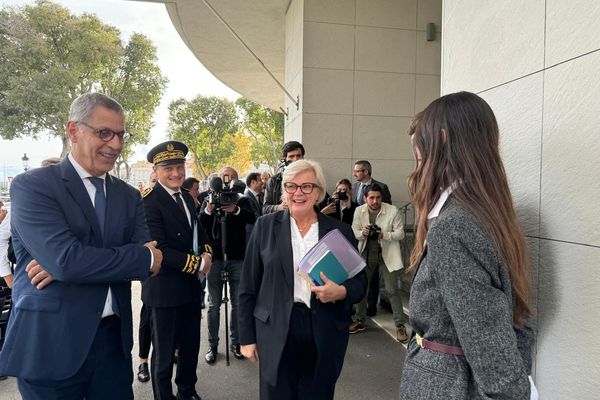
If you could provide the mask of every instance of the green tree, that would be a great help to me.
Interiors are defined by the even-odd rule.
[[[46,0],[38,0],[36,4],[18,8],[5,8],[0,10],[0,136],[8,140],[27,136],[38,138],[45,134],[61,138],[63,145],[61,156],[65,156],[71,147],[65,131],[70,103],[78,96],[89,91],[96,91],[113,96],[123,104],[127,114],[128,128],[132,133],[132,138],[127,145],[120,162],[126,162],[134,143],[147,143],[150,129],[153,125],[152,116],[167,83],[157,65],[156,49],[147,38],[139,34],[133,34],[126,46],[122,43],[118,29],[103,23],[96,16],[88,14],[74,16],[65,8]]]
[[[172,139],[184,142],[192,153],[196,174],[204,180],[210,173],[222,167],[225,161],[234,155],[236,147],[235,140],[239,128],[238,117],[235,106],[232,102],[222,98],[212,96],[207,97],[199,95],[191,100],[181,98],[169,103],[169,135]]]
[[[256,166],[264,163],[270,166],[273,173],[280,160],[281,148],[283,144],[284,128],[284,123],[283,114],[258,104],[246,98],[242,97],[236,100],[236,104],[241,112],[243,121],[242,126],[245,133],[249,135],[252,139],[250,147],[251,158]]]

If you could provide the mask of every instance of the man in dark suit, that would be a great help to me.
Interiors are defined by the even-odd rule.
[[[161,273],[146,280],[142,287],[142,301],[151,309],[152,339],[153,352],[151,359],[151,370],[153,390],[155,399],[173,399],[171,382],[175,349],[178,348],[177,371],[175,381],[178,388],[177,399],[192,400],[200,400],[195,388],[197,380],[196,371],[199,350],[201,308],[200,301],[200,281],[209,270],[211,265],[212,250],[205,232],[198,220],[193,199],[189,193],[180,189],[185,177],[185,159],[188,149],[182,142],[169,141],[155,146],[147,155],[148,161],[154,164],[154,170],[157,176],[157,182],[153,189],[144,193],[144,201],[147,222],[151,237],[157,242],[164,255]]]
[[[262,215],[262,208],[264,196],[264,185],[261,178],[261,173],[255,172],[247,175],[246,180],[246,189],[243,196],[247,197],[252,210],[254,212],[256,219]],[[253,222],[252,224],[246,224],[246,242],[247,242],[254,226]]]
[[[261,179],[261,174],[257,172],[253,172],[248,174],[246,178],[246,189],[244,195],[248,197],[251,201],[252,208],[255,213],[256,217],[262,215],[262,205],[264,197],[264,186]]]
[[[387,185],[372,178],[372,167],[369,161],[365,160],[360,160],[355,162],[353,172],[353,176],[356,178],[357,182],[353,187],[352,191],[354,200],[360,205],[365,203],[364,197],[365,195],[364,189],[371,184],[378,184],[382,189],[382,201],[392,205],[391,194]]]
[[[144,216],[143,205],[139,191],[106,173],[112,169],[126,138],[123,109],[115,100],[97,93],[86,93],[72,103],[66,129],[72,148],[71,152],[60,164],[33,170],[17,176],[11,184],[13,241],[17,262],[13,293],[14,307],[5,344],[0,357],[0,373],[17,377],[19,389],[24,399],[133,399],[131,353],[132,345],[131,280],[141,280],[160,270],[162,254],[150,240]]]
[[[246,247],[246,225],[255,223],[256,218],[249,204],[249,199],[237,193],[229,194],[237,197],[235,203],[225,203],[222,199],[220,204],[213,204],[210,199],[200,217],[202,223],[206,228],[214,247],[213,267],[207,276],[207,285],[209,294],[208,313],[208,322],[207,320],[209,349],[205,356],[205,361],[211,365],[216,361],[219,341],[220,312],[223,296],[223,273],[227,272],[229,288],[229,299],[231,300],[230,349],[235,358],[243,359],[240,349],[237,327],[237,293]],[[237,177],[237,173],[232,167],[223,167],[218,174],[223,181],[230,181],[223,177]],[[225,233],[222,229],[223,218],[225,218],[226,244],[225,251],[221,241]],[[232,184],[236,181],[231,180]]]

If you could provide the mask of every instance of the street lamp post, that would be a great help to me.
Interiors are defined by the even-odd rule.
[[[29,159],[26,154],[25,152],[24,155],[22,158],[21,157],[23,169],[25,172],[28,171],[29,167]]]

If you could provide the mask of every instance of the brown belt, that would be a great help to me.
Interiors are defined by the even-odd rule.
[[[416,334],[416,341],[418,345],[422,348],[428,349],[434,351],[454,355],[464,355],[462,348],[457,346],[452,346],[433,342],[423,338],[418,334]]]

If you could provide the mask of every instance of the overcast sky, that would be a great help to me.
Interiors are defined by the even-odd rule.
[[[104,23],[118,27],[125,42],[133,32],[142,33],[151,39],[157,48],[159,66],[169,82],[161,102],[154,115],[155,127],[149,145],[137,146],[134,160],[143,159],[148,149],[166,138],[166,131],[168,119],[168,104],[173,100],[180,97],[191,98],[199,94],[224,97],[235,100],[239,95],[219,81],[200,64],[181,39],[172,24],[164,4],[122,0],[53,0],[70,10],[74,14],[79,15],[85,12],[96,14]],[[20,166],[23,153],[27,153],[31,167],[38,167],[42,159],[54,156],[59,156],[62,148],[60,141],[47,136],[37,141],[26,139],[8,141],[0,139],[0,180],[2,180],[1,167],[6,166]],[[0,6],[18,6],[26,4],[34,4],[35,0],[0,0]]]

